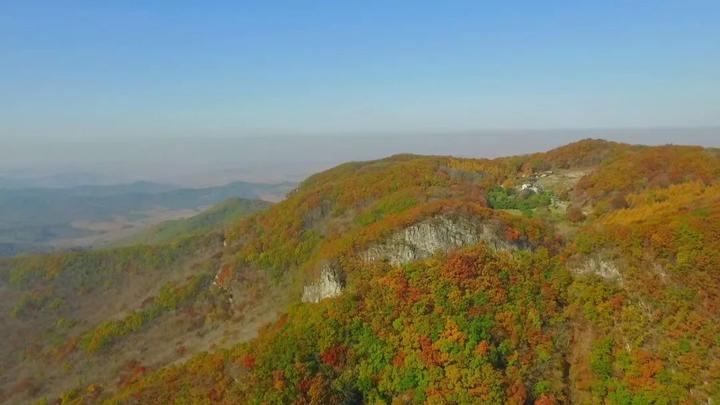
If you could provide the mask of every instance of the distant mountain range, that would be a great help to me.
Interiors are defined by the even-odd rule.
[[[130,184],[74,187],[70,188],[34,188],[0,189],[0,255],[10,255],[26,251],[40,251],[52,249],[61,240],[64,247],[94,246],[94,236],[104,233],[103,243],[113,238],[108,234],[119,229],[127,233],[132,230],[156,223],[160,220],[189,216],[195,211],[218,203],[229,198],[277,200],[295,187],[293,183],[269,184],[235,182],[222,186],[202,188],[180,188],[170,185],[147,182],[138,182]],[[72,243],[77,238],[79,243]]]

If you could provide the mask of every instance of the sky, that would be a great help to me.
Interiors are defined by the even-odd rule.
[[[0,1],[0,140],[33,137],[111,139],[134,137],[317,135],[337,136],[376,133],[447,132],[502,129],[720,127],[720,1],[671,1],[252,1],[62,1]]]

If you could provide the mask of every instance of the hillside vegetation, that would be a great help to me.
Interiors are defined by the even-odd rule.
[[[252,200],[246,206],[248,212],[253,208],[265,208],[260,199],[277,199],[295,186],[289,183],[267,184],[236,182],[221,186],[201,188],[188,188],[144,182],[137,182],[125,185],[95,186],[84,186],[69,188],[44,188],[0,189],[0,257],[32,252],[52,251],[61,248],[81,248],[105,246],[144,230],[149,226],[169,219],[186,218],[201,210],[230,198],[241,198]]]
[[[60,400],[70,403],[442,403],[589,404],[712,403],[720,400],[720,150],[686,146],[650,147],[586,140],[543,153],[489,160],[400,155],[376,161],[348,163],[308,178],[282,202],[242,219],[223,218],[223,226],[205,233],[203,225],[163,228],[158,235],[175,235],[172,241],[94,252],[27,257],[0,262],[0,286],[4,349],[0,399],[7,401]]]
[[[247,200],[239,198],[230,198],[193,217],[177,220],[166,221],[128,239],[125,243],[157,244],[171,241],[180,237],[208,233],[214,230],[221,230],[240,219],[252,213],[269,207],[270,203],[260,200]]]

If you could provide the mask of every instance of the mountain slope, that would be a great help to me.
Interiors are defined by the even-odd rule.
[[[284,201],[229,226],[225,232],[194,236],[169,244],[71,256],[49,256],[0,262],[3,301],[15,318],[6,320],[16,335],[27,331],[34,345],[13,341],[6,351],[15,372],[2,374],[3,398],[18,401],[63,395],[66,401],[124,403],[423,403],[694,403],[720,400],[720,295],[720,154],[718,150],[678,146],[647,147],[588,140],[543,153],[489,160],[401,155],[371,162],[348,163],[309,178]],[[125,297],[127,305],[101,312],[57,333],[56,342],[49,341],[47,327],[95,302],[98,297]],[[129,296],[113,288],[124,277],[129,285],[145,285],[145,290]],[[94,280],[96,269],[117,278]],[[158,283],[150,276],[178,272]],[[67,290],[56,291],[69,280],[79,280]],[[45,376],[31,369],[42,362]],[[62,303],[72,301],[76,307],[66,309]]]
[[[102,246],[108,242],[145,228],[150,224],[171,218],[186,217],[198,210],[221,202],[229,198],[264,199],[277,200],[295,186],[289,183],[275,184],[262,184],[237,182],[221,186],[193,189],[143,182],[133,184],[108,186],[85,186],[66,189],[0,189],[0,255],[8,256],[23,252],[56,250],[55,248]]]
[[[137,234],[122,243],[156,244],[171,241],[179,236],[184,237],[204,233],[223,228],[252,213],[269,207],[270,203],[260,200],[248,200],[237,198],[230,198],[193,217],[177,220],[168,221],[152,227],[138,235]]]

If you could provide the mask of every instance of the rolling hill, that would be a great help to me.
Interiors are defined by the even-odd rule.
[[[376,161],[347,163],[308,178],[283,201],[244,218],[227,216],[223,205],[192,221],[166,225],[145,236],[142,244],[92,251],[11,258],[0,261],[0,361],[5,366],[0,377],[0,401],[16,403],[59,400],[68,403],[568,403],[713,403],[720,398],[720,150],[688,146],[641,146],[586,139],[548,152],[488,160],[433,156],[398,155]]]
[[[0,189],[0,256],[8,256],[25,252],[105,246],[119,239],[126,238],[152,225],[171,219],[188,217],[229,198],[260,199],[276,200],[295,187],[291,183],[274,184],[263,184],[236,182],[221,186],[202,188],[179,188],[174,186],[145,182],[107,186],[84,186],[65,188]]]
[[[185,237],[219,230],[254,212],[267,208],[272,204],[261,200],[249,200],[238,198],[230,198],[193,217],[176,220],[167,221],[151,227],[145,231],[131,237],[124,241],[119,241],[123,244],[156,244],[171,241],[179,237]]]

